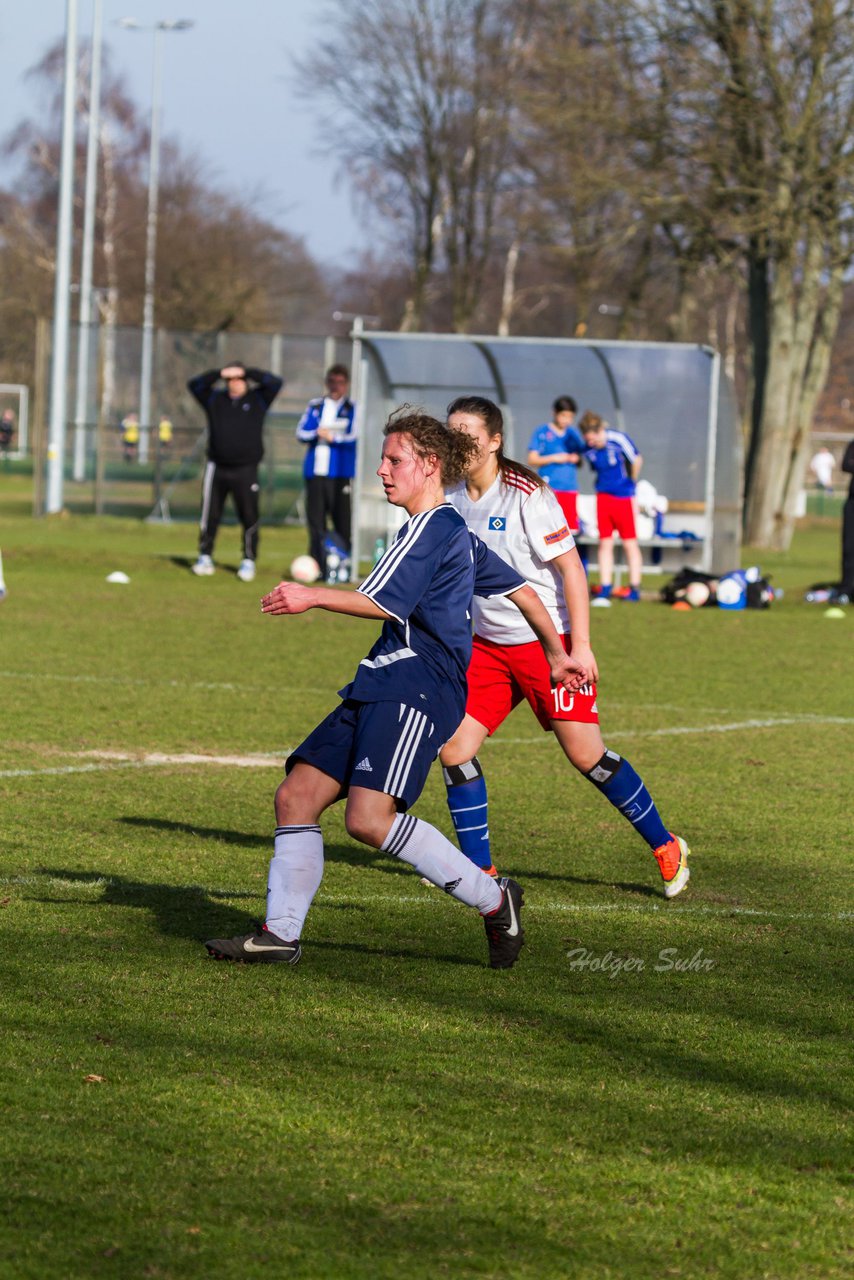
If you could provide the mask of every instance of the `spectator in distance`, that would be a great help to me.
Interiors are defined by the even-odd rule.
[[[849,603],[854,601],[854,439],[846,447],[841,466],[842,471],[852,477],[847,498],[843,508],[842,543],[842,574],[840,586],[841,592]]]
[[[15,429],[15,415],[12,409],[8,408],[3,410],[0,420],[0,451],[7,453],[10,449]]]
[[[330,522],[345,554],[349,555],[351,547],[351,500],[356,461],[355,406],[349,395],[349,370],[344,364],[334,364],[327,371],[325,379],[326,394],[310,401],[296,429],[297,439],[308,446],[303,467],[306,498],[306,517],[309,536],[309,553],[317,562],[323,578],[327,578],[326,551],[327,526]]]
[[[237,363],[201,374],[189,381],[188,388],[205,411],[208,425],[207,462],[204,474],[198,558],[192,571],[200,577],[214,574],[213,550],[226,499],[231,493],[242,528],[242,556],[237,578],[250,583],[255,577],[259,535],[259,493],[258,468],[264,454],[263,431],[265,415],[282,386],[282,379],[269,372]],[[225,382],[224,390],[215,384]]]
[[[123,457],[126,462],[133,462],[137,459],[140,432],[138,415],[134,412],[130,412],[121,421],[121,433]]]
[[[811,459],[809,466],[810,470],[816,478],[817,486],[825,492],[831,493],[833,486],[833,474],[835,463],[833,452],[826,446],[821,446]]]

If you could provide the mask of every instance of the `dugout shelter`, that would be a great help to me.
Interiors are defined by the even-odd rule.
[[[504,413],[508,455],[525,462],[531,431],[550,418],[552,402],[558,395],[571,395],[578,403],[579,417],[588,409],[598,412],[613,426],[630,434],[644,458],[642,474],[670,504],[654,554],[644,554],[646,569],[671,570],[687,564],[707,572],[724,572],[740,564],[741,484],[740,440],[734,391],[714,348],[693,344],[375,332],[353,330],[353,394],[359,407],[359,443],[354,500],[353,560],[364,572],[381,540],[386,543],[407,516],[386,502],[376,472],[382,449],[382,430],[389,413],[406,402],[442,418],[450,401],[462,394],[480,394],[497,402]],[[583,463],[579,468],[579,494],[592,494],[592,474]],[[683,542],[676,535],[684,532],[693,536]]]

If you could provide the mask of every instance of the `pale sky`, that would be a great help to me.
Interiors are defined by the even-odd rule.
[[[115,70],[126,77],[130,96],[144,114],[151,110],[153,36],[150,32],[126,31],[116,26],[116,18],[133,17],[143,24],[178,18],[193,19],[191,30],[162,35],[162,131],[205,161],[205,169],[237,193],[265,190],[257,212],[304,240],[309,251],[324,265],[346,266],[356,250],[369,242],[366,230],[356,221],[346,181],[335,182],[335,161],[322,156],[313,110],[301,99],[300,86],[289,55],[306,53],[322,31],[323,0],[103,0],[105,46],[109,45]],[[8,0],[0,6],[0,61],[4,91],[0,108],[0,141],[23,116],[38,112],[38,94],[24,74],[65,31],[67,0]],[[77,0],[79,38],[89,38],[92,28],[93,0]],[[7,186],[12,176],[7,162],[0,162],[0,182]]]

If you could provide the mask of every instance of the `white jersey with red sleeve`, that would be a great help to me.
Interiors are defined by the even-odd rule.
[[[570,627],[560,574],[549,562],[576,546],[564,515],[552,491],[518,472],[508,471],[505,477],[500,473],[491,487],[477,501],[469,496],[464,482],[448,490],[447,499],[463,517],[469,527],[486,545],[515,569],[537,593],[548,611],[559,634],[568,634]],[[498,644],[513,645],[528,643],[537,638],[517,607],[506,597],[482,598],[475,595],[473,603],[474,634]]]

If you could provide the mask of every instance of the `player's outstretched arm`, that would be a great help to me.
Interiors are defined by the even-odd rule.
[[[599,682],[598,666],[591,647],[589,593],[587,578],[577,549],[573,548],[557,556],[551,563],[560,573],[569,617],[572,640],[572,654],[586,667],[590,682]]]
[[[549,663],[551,678],[555,685],[562,685],[569,691],[576,690],[589,681],[585,666],[576,657],[565,652],[562,642],[546,609],[536,592],[527,584],[507,596],[518,607],[537,636]]]
[[[276,615],[289,615],[302,613],[315,608],[362,618],[384,621],[390,616],[369,598],[359,592],[333,590],[325,587],[304,586],[299,584],[284,581],[261,599],[261,612]]]

